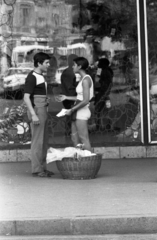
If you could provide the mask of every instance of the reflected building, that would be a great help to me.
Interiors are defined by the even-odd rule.
[[[1,61],[3,65],[3,69],[6,69],[10,63],[6,63],[6,59],[11,57],[11,53],[13,48],[17,46],[38,44],[52,47],[65,47],[76,39],[80,37],[79,33],[73,33],[72,18],[73,4],[65,4],[65,1],[53,1],[47,0],[43,1],[31,0],[18,0],[12,5],[6,5],[4,1],[2,2],[2,6],[1,10],[3,17],[4,24],[0,26],[0,32],[2,32],[1,43],[1,51],[8,57],[4,60],[3,58]]]

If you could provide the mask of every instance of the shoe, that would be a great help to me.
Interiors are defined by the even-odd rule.
[[[51,176],[54,175],[55,175],[52,171],[44,170],[44,172]]]
[[[35,177],[40,177],[44,178],[47,177],[51,177],[51,175],[46,172],[40,172],[36,173],[32,173],[32,176]]]

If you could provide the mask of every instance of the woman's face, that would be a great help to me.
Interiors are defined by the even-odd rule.
[[[80,67],[81,66],[78,66],[74,61],[73,68],[74,73],[79,73]]]

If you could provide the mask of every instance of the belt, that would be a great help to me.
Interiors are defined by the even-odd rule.
[[[34,95],[34,105],[37,107],[47,107],[49,104],[49,98],[47,96],[43,95]]]

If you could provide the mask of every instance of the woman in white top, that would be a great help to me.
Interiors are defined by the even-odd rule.
[[[67,115],[76,115],[76,119],[72,118],[71,130],[72,134],[71,133],[73,144],[74,142],[74,146],[76,146],[80,143],[84,144],[83,145],[83,148],[87,150],[92,151],[91,146],[89,139],[88,128],[88,119],[90,118],[91,114],[90,110],[89,109],[89,103],[92,98],[93,98],[94,94],[93,82],[90,76],[86,72],[89,66],[88,60],[86,58],[82,57],[77,57],[79,58],[73,59],[74,63],[73,68],[74,73],[79,73],[81,77],[79,82],[76,88],[77,96],[74,97],[70,96],[60,95],[58,99],[58,100],[62,101],[67,100],[71,100],[75,101],[75,102],[74,106],[70,109],[69,108],[66,112]]]

